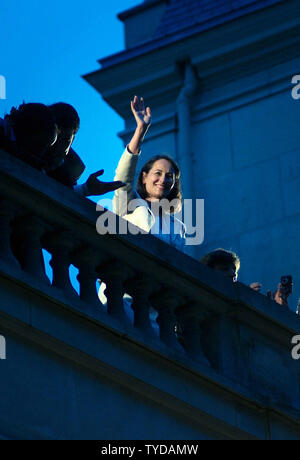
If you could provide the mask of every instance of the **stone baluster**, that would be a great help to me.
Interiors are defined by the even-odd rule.
[[[192,358],[206,365],[211,366],[203,351],[201,341],[202,329],[201,324],[207,317],[207,311],[198,303],[190,299],[186,304],[177,309],[176,313],[179,324],[180,341],[185,349],[187,354]]]
[[[89,248],[84,248],[76,252],[74,259],[79,269],[79,273],[77,277],[80,284],[80,299],[89,304],[99,307],[101,304],[98,297],[96,286],[97,275],[96,271],[97,259],[97,251],[93,250],[95,249],[91,247]]]
[[[180,296],[173,290],[169,288],[164,288],[150,297],[150,301],[153,306],[158,312],[158,316],[157,321],[159,325],[160,334],[160,338],[166,345],[178,350],[182,350],[178,343],[175,331],[176,331],[176,324],[177,322],[175,314],[175,310],[181,305],[183,301],[181,296]]]
[[[157,284],[144,274],[140,274],[134,278],[129,280],[125,285],[126,292],[131,295],[133,299],[132,308],[134,312],[134,327],[138,328],[141,332],[146,334],[152,337],[156,337],[156,335],[150,321],[150,311],[151,305],[149,301],[149,297],[152,292],[156,289],[157,291],[158,287]]]
[[[107,310],[108,314],[127,325],[131,324],[129,320],[125,313],[123,305],[124,286],[124,282],[129,278],[133,276],[133,271],[128,267],[122,263],[114,260],[112,261],[100,266],[97,271],[101,280],[106,284],[105,294],[107,299]]]
[[[10,265],[14,266],[16,268],[20,268],[20,266],[12,251],[11,246],[11,235],[12,231],[11,226],[11,222],[14,216],[15,211],[11,203],[7,202],[7,200],[1,200],[0,207],[0,258],[4,261]]]
[[[23,270],[36,278],[40,281],[49,285],[50,282],[45,272],[44,259],[43,259],[41,238],[47,229],[47,224],[39,217],[32,215],[26,215],[18,219],[16,223],[17,228],[15,233],[16,237],[16,241],[19,246],[21,260],[20,261]]]
[[[206,354],[210,361],[212,366],[220,373],[228,376],[232,378],[233,376],[237,379],[247,381],[248,368],[245,368],[245,361],[241,351],[240,337],[238,323],[236,316],[237,306],[233,304],[226,308],[225,304],[223,311],[210,316],[206,319],[203,325],[203,330],[202,334],[203,338],[203,344]]]
[[[48,236],[47,241],[47,245],[50,249],[52,256],[50,263],[53,270],[53,278],[52,285],[64,291],[64,293],[70,297],[78,299],[78,295],[76,291],[73,287],[70,281],[69,272],[69,267],[71,262],[70,255],[75,243],[73,234],[68,231],[62,231]]]

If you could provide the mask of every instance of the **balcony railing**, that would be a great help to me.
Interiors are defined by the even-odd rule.
[[[84,316],[97,324],[104,325],[124,337],[144,345],[195,372],[199,372],[215,385],[221,386],[261,407],[266,407],[272,400],[272,408],[287,417],[298,426],[300,418],[299,362],[291,358],[291,338],[300,332],[300,321],[298,316],[241,283],[233,283],[220,273],[211,270],[192,258],[167,245],[152,235],[99,235],[96,230],[96,222],[99,215],[93,202],[77,195],[69,189],[1,151],[0,156],[0,226],[0,274],[17,284],[64,305],[68,310]],[[52,256],[53,279],[51,284],[45,272],[42,249],[46,249]],[[126,292],[131,296],[134,321],[130,321],[124,310],[123,296]],[[107,305],[100,303],[97,290],[97,279],[105,281]],[[69,273],[71,264],[78,268],[79,294],[72,286]],[[152,310],[156,310],[159,335],[155,332],[150,316]],[[9,306],[5,305],[5,314],[9,316]]]

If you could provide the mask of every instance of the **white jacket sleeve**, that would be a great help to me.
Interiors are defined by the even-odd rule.
[[[133,185],[137,163],[139,158],[140,154],[131,154],[126,146],[126,148],[118,164],[115,175],[114,179],[126,183],[126,186],[120,188],[116,190],[114,195],[113,202],[113,209],[116,214],[123,216],[128,213],[127,209],[128,203],[131,199],[136,198],[136,195],[134,190]]]

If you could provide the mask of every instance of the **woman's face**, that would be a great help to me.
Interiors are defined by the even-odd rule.
[[[147,199],[150,201],[156,201],[167,197],[174,186],[175,182],[175,172],[172,165],[168,160],[164,159],[160,159],[155,161],[148,173],[143,172],[143,176],[142,181],[145,186],[147,194]]]

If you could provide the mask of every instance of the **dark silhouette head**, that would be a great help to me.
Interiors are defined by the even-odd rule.
[[[59,129],[65,129],[72,130],[76,134],[79,128],[80,120],[77,112],[73,106],[66,103],[60,102],[50,105],[49,107],[53,114],[57,125]]]
[[[57,130],[54,117],[51,111],[46,105],[38,103],[25,103],[16,108],[12,108],[8,117],[13,130],[18,148],[26,155],[41,158],[43,157],[50,146],[54,144],[57,138]]]
[[[53,114],[58,128],[58,135],[57,140],[55,144],[51,149],[51,153],[54,158],[62,158],[68,154],[76,134],[79,128],[80,120],[77,112],[73,106],[66,103],[61,102],[50,105],[49,107]]]
[[[234,252],[220,248],[206,254],[200,261],[202,263],[213,269],[224,272],[223,273],[227,276],[231,278],[233,282],[237,281],[238,272],[240,268],[240,260],[238,256]]]

